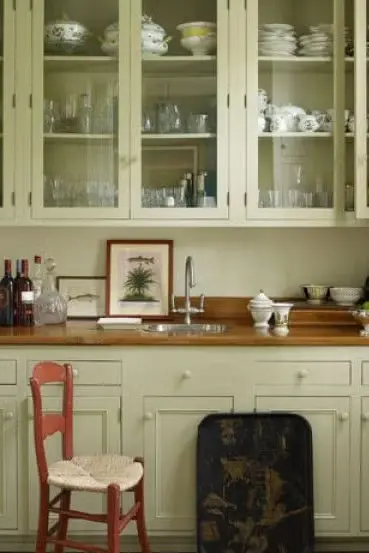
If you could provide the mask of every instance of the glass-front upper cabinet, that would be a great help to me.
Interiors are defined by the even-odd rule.
[[[368,95],[369,90],[368,81],[369,38],[368,34],[369,16],[369,0],[355,0],[355,14],[354,18],[355,24],[355,39],[354,46],[355,68],[354,91],[355,103],[354,132],[355,152],[354,156],[355,162],[355,210],[357,218],[364,218],[369,219],[368,154],[368,114],[369,110]]]
[[[14,216],[15,192],[14,158],[15,154],[15,107],[14,103],[15,95],[15,13],[12,0],[0,0],[0,115],[0,219],[12,219]]]
[[[247,113],[247,217],[257,219],[307,220],[320,219],[334,219],[337,215],[338,196],[337,191],[344,188],[342,169],[337,162],[344,156],[345,126],[337,114],[343,110],[336,84],[340,74],[344,74],[344,38],[337,39],[341,25],[343,30],[343,2],[332,0],[256,0],[247,3],[247,63],[246,67]]]
[[[129,99],[129,5],[125,1],[115,0],[34,0],[32,39],[33,46],[32,173],[32,217],[48,219],[62,218],[89,219],[130,217],[130,159],[129,136],[130,114]]]
[[[228,13],[226,0],[131,0],[131,41],[132,126],[131,130],[132,150],[131,175],[134,217],[145,219],[211,219],[228,217],[227,193],[228,187]]]

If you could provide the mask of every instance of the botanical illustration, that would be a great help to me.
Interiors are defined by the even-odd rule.
[[[124,294],[122,301],[155,302],[159,301],[153,294],[153,286],[158,284],[155,278],[155,257],[145,257],[141,255],[127,258],[130,267],[123,284]]]
[[[68,303],[68,318],[96,318],[105,315],[105,278],[97,277],[58,277],[58,287],[60,292],[66,299]]]
[[[311,436],[309,424],[300,417],[282,414],[277,416],[246,415],[242,417],[222,415],[208,417],[199,429],[198,462],[198,550],[202,553],[217,553],[221,551],[227,553],[311,553],[313,549],[314,534],[311,445]]]

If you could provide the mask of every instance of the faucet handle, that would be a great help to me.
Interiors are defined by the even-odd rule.
[[[200,296],[200,312],[204,312],[204,307],[205,295],[202,293]]]
[[[175,296],[173,293],[171,296],[171,311],[174,313],[178,312],[177,311],[176,305]]]

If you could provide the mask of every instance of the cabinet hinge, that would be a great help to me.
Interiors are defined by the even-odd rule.
[[[231,9],[230,8],[230,0],[227,0],[227,10]]]
[[[247,205],[247,194],[245,191],[244,196],[244,204],[246,208]]]
[[[33,97],[32,92],[29,96],[29,108],[32,109],[33,107]]]
[[[32,192],[29,192],[28,197],[28,205],[31,206],[32,206]]]
[[[245,93],[244,98],[244,106],[246,110],[247,107],[247,96]]]
[[[12,107],[15,108],[16,106],[16,95],[17,94],[13,93],[12,98]]]
[[[33,0],[29,0],[30,7],[30,11],[34,10],[33,9]]]
[[[229,109],[230,105],[230,95],[228,92],[227,97],[227,106]]]
[[[247,9],[247,0],[244,0],[244,8],[246,12]]]
[[[118,422],[121,422],[122,418],[122,410],[120,406],[118,409]]]
[[[16,0],[13,0],[13,10],[16,11],[16,6],[17,8],[16,4]]]
[[[231,205],[230,204],[230,194],[228,190],[227,195],[227,206]]]
[[[14,190],[11,194],[11,205],[14,206],[15,206],[15,194]]]

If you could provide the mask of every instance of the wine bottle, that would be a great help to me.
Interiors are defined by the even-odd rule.
[[[21,266],[21,275],[16,288],[16,303],[17,323],[21,326],[33,326],[34,323],[33,310],[34,297],[33,284],[29,276],[29,269],[28,260],[24,259],[23,258]]]
[[[18,307],[18,296],[19,298],[18,290],[21,277],[21,260],[17,258],[16,265],[16,275],[14,280],[13,303],[13,323],[16,327],[20,324],[19,319],[20,315],[20,311]]]
[[[5,258],[4,267],[4,276],[0,282],[0,326],[12,326],[14,317],[14,281],[12,277],[11,270],[11,260]]]

